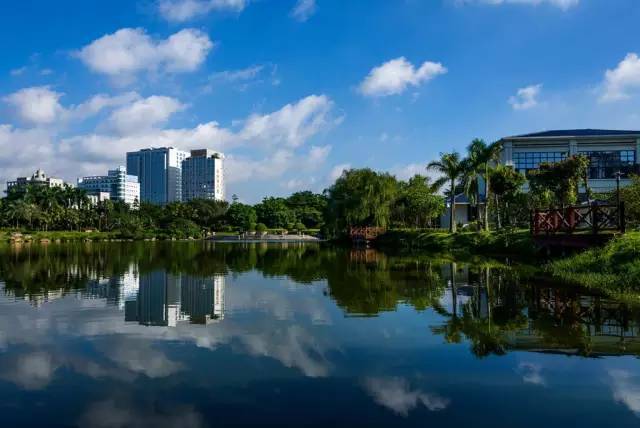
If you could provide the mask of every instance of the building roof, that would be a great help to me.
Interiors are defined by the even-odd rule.
[[[594,129],[572,129],[568,130],[552,130],[534,133],[513,136],[504,138],[507,139],[544,138],[567,138],[574,137],[578,138],[591,137],[629,136],[636,136],[640,137],[640,131],[628,130],[616,130]]]

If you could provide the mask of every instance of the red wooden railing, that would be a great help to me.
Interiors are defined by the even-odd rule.
[[[380,227],[351,227],[349,233],[350,238],[354,242],[366,242],[371,241],[377,238],[381,234],[385,232],[385,229]]]
[[[531,217],[531,231],[534,235],[551,234],[569,234],[580,231],[589,231],[595,234],[604,231],[614,231],[625,232],[625,225],[624,204],[622,201],[619,205],[600,205],[596,204],[575,206],[567,206],[569,207],[533,211]]]

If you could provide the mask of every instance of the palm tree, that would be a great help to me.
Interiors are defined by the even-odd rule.
[[[441,153],[440,160],[430,162],[427,166],[427,169],[436,171],[443,176],[435,182],[441,185],[445,182],[450,182],[450,196],[451,200],[450,207],[450,225],[449,230],[452,234],[456,232],[455,212],[455,188],[456,182],[460,177],[463,171],[463,165],[460,159],[459,153],[454,151],[450,153]]]
[[[467,173],[470,178],[468,184],[470,186],[475,186],[475,193],[478,194],[478,176],[482,176],[484,182],[485,198],[485,202],[483,220],[485,230],[489,231],[489,216],[488,205],[490,188],[489,181],[490,165],[498,160],[502,149],[502,144],[499,142],[488,144],[482,139],[474,139],[468,147],[468,158],[466,159]]]

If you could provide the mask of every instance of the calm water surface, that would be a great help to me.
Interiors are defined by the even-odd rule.
[[[545,282],[532,269],[476,260],[466,264],[423,254],[387,255],[371,251],[350,251],[316,246],[228,245],[197,243],[127,243],[0,247],[0,420],[3,427],[36,426],[132,427],[287,426],[471,426],[475,427],[640,426],[639,308],[582,290]]]

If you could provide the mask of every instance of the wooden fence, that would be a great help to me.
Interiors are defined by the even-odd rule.
[[[349,233],[350,238],[354,244],[367,243],[371,241],[376,239],[379,235],[385,232],[385,228],[375,227],[351,227]]]
[[[587,231],[593,234],[597,234],[603,231],[617,231],[623,233],[625,232],[625,225],[624,204],[622,201],[619,205],[602,205],[596,204],[564,207],[555,209],[539,210],[533,211],[531,215],[531,223],[530,227],[533,235],[568,234]]]

